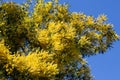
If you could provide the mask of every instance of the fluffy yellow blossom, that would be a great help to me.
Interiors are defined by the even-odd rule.
[[[94,24],[94,20],[92,16],[88,16],[87,19],[87,24],[90,25]]]
[[[79,41],[79,44],[82,46],[86,45],[91,43],[87,37],[88,36],[82,36]]]
[[[42,30],[38,30],[38,35],[36,36],[41,44],[43,45],[47,45],[48,44],[50,39],[49,36],[49,31],[46,29]]]
[[[107,17],[104,15],[100,15],[97,19],[98,22],[101,23],[102,23],[107,20]]]
[[[61,43],[61,41],[56,41],[54,42],[53,43],[54,49],[57,50],[63,50],[64,48],[64,44]]]
[[[30,54],[26,56],[22,55],[24,56],[16,55],[18,56],[14,57],[13,62],[15,66],[15,69],[16,67],[18,71],[22,72],[26,70],[28,70],[28,72],[30,75],[37,76],[46,77],[50,77],[57,74],[58,73],[57,64],[54,64],[52,60],[52,55],[54,54],[47,54],[49,53],[44,51],[40,52],[36,52],[38,51],[31,53]]]
[[[3,39],[1,42],[0,40],[0,64],[1,64],[5,62],[6,62],[6,60],[8,59],[7,55],[8,57],[9,51],[6,47],[5,48],[4,41]]]
[[[112,43],[118,39],[119,37],[115,32],[113,29],[113,25],[106,22],[107,19],[105,15],[101,15],[96,18],[92,16],[88,16],[82,13],[72,12],[70,12],[68,8],[68,4],[60,4],[58,0],[45,1],[43,0],[34,0],[35,4],[30,2],[32,1],[27,0],[27,2],[23,4],[25,5],[18,4],[14,2],[5,2],[0,4],[0,66],[0,78],[4,78],[9,77],[15,80],[62,80],[70,74],[71,75],[75,75],[76,79],[78,76],[82,79],[81,80],[84,78],[91,80],[90,70],[86,60],[85,61],[84,57],[106,52],[106,50],[110,47]]]

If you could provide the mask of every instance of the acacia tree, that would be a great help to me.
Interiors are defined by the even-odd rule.
[[[53,0],[46,2],[43,0],[35,0],[33,4],[29,1],[28,1],[22,4],[20,4],[13,2],[1,2],[0,5],[0,78],[4,80],[10,78],[14,80],[92,80],[92,77],[90,71],[89,66],[87,62],[84,58],[89,56],[90,57],[94,55],[106,52],[107,49],[111,47],[113,42],[117,40],[118,40],[118,36],[113,29],[112,25],[106,22],[107,19],[105,15],[101,15],[96,18],[92,16],[88,16],[82,13],[72,12],[70,12],[68,8],[68,4],[60,4],[57,0]]]

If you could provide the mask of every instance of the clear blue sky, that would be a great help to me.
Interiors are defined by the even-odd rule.
[[[120,8],[119,10],[120,6],[120,0],[60,0],[60,2],[68,2],[70,5],[70,10],[76,12],[82,12],[88,15],[92,15],[96,17],[100,14],[106,14],[108,18],[108,22],[114,24],[114,30],[120,35]],[[91,68],[92,73],[95,77],[95,80],[120,80],[120,55],[119,51],[120,47],[120,41],[118,41],[113,44],[113,48],[109,49],[105,54],[98,55],[91,57],[90,57],[87,59],[89,64]],[[14,1],[18,2],[20,3],[26,0],[11,0]]]

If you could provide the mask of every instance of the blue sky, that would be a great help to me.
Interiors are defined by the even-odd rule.
[[[119,33],[120,27],[120,8],[119,10],[120,4],[120,0],[113,0],[115,1],[111,0],[75,0],[77,1],[73,0],[60,0],[60,2],[68,2],[70,5],[70,10],[74,12],[82,12],[88,15],[93,15],[91,16],[97,17],[98,15],[103,14],[107,15],[108,18],[108,22],[113,24],[114,25],[114,29],[120,36],[120,31]],[[120,80],[120,56],[119,52],[120,46],[120,41],[118,41],[113,44],[113,48],[109,49],[105,54],[102,54],[87,58],[89,64],[91,68],[92,74],[95,76],[95,80]],[[16,1],[20,3],[21,2],[26,0],[13,0],[11,1]]]

